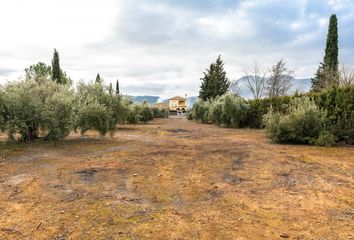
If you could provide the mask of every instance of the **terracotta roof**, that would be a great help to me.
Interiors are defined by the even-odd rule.
[[[175,97],[168,99],[171,100],[179,100],[184,101],[188,99],[178,96],[175,96]]]

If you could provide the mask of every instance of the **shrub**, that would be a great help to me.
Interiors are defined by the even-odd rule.
[[[140,122],[147,123],[149,121],[153,120],[154,117],[152,109],[151,109],[147,103],[145,103],[140,106],[138,111],[139,119]]]
[[[208,101],[204,101],[198,100],[193,106],[193,107],[190,112],[190,118],[191,118],[198,122],[199,121],[203,123],[209,123],[209,114],[210,102]]]
[[[282,143],[301,143],[299,144],[307,143],[314,144],[317,140],[319,144],[326,136],[329,140],[329,133],[325,133],[324,122],[325,113],[316,106],[315,102],[306,97],[301,98],[295,98],[289,105],[288,113],[283,114],[279,112],[275,113],[272,109],[269,113],[264,116],[264,120],[267,134],[273,142]],[[321,134],[322,140],[318,140]]]
[[[248,105],[245,115],[241,124],[241,127],[258,128],[262,128],[263,126],[263,117],[269,110],[271,106],[273,110],[272,111],[285,113],[292,98],[293,97],[286,96],[284,97],[277,97],[261,99],[249,100],[247,101]]]
[[[127,122],[131,124],[137,124],[139,121],[140,117],[139,113],[140,115],[140,107],[136,105],[131,105],[128,107],[128,111]]]
[[[90,104],[82,106],[78,112],[77,115],[77,123],[76,127],[80,128],[82,134],[89,130],[96,130],[103,136],[110,130],[109,119],[109,115],[106,108],[102,105],[97,102],[91,102]]]
[[[323,92],[315,94],[312,94],[312,96],[315,100],[317,105],[326,112],[327,125],[331,127],[331,133],[333,133],[337,141],[345,143],[354,144],[354,87],[348,87],[346,88],[333,88]]]
[[[46,130],[47,128],[48,134],[46,135],[46,139],[53,140],[59,140],[63,139],[68,136],[73,126],[74,122],[73,110],[74,96],[73,92],[68,90],[68,86],[60,85],[57,87],[62,89],[61,90],[54,92],[52,96],[48,98],[43,110],[44,114],[44,123],[43,125]]]
[[[75,129],[81,129],[82,134],[88,130],[95,130],[99,131],[101,135],[105,135],[107,132],[111,132],[112,135],[116,129],[117,122],[118,124],[121,105],[119,96],[113,94],[100,82],[86,84],[84,83],[79,83],[76,99],[77,104],[76,107],[76,120]]]
[[[224,126],[237,128],[240,127],[241,121],[244,118],[246,110],[248,106],[242,98],[234,94],[230,93],[220,97],[210,105],[209,118],[213,122],[218,125],[222,125]]]
[[[154,118],[168,118],[169,114],[169,113],[168,109],[163,108],[161,109],[155,107],[153,108],[152,109]]]
[[[72,114],[73,92],[69,90],[69,86],[65,85],[60,85],[46,78],[41,77],[34,79],[27,79],[23,81],[10,83],[5,86],[3,96],[3,116],[6,116],[2,127],[7,133],[10,140],[14,140],[16,134],[20,134],[20,141],[28,141],[33,140],[41,136],[53,140],[59,140],[64,138],[68,135],[72,125]]]
[[[4,93],[1,87],[0,88],[0,132],[6,131],[5,130],[5,106],[4,97]]]
[[[327,131],[322,131],[317,139],[313,142],[315,145],[322,146],[331,146],[335,145],[336,141],[335,137],[334,136],[331,132]]]

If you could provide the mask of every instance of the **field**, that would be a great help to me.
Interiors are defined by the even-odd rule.
[[[0,239],[185,239],[354,239],[354,147],[327,148],[308,146],[271,144],[260,130],[234,129],[219,128],[212,125],[202,125],[182,119],[159,119],[145,125],[122,125],[113,138],[108,137],[102,138],[96,133],[90,132],[83,136],[74,133],[66,140],[56,144],[40,142],[24,144],[0,146]]]

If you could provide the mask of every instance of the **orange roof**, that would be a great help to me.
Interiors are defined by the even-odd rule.
[[[171,100],[178,100],[183,101],[187,100],[187,99],[179,96],[175,96],[175,97],[168,99]]]

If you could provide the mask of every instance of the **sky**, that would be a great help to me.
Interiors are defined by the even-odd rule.
[[[340,62],[350,66],[354,66],[354,0],[199,0],[8,0],[1,0],[0,5],[0,84],[24,77],[24,69],[39,61],[50,65],[54,47],[59,51],[61,67],[76,83],[80,81],[93,81],[98,72],[107,84],[119,80],[122,93],[132,95],[154,95],[164,97],[187,94],[191,96],[198,95],[201,78],[205,69],[221,54],[229,80],[239,79],[243,74],[245,69],[256,61],[268,69],[280,59],[284,59],[289,69],[294,70],[297,78],[311,78],[323,58],[329,17],[333,13],[337,13],[339,32]]]

